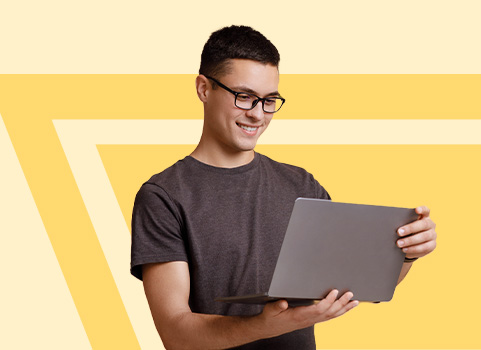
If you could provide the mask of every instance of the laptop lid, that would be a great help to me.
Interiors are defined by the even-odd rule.
[[[299,198],[295,204],[269,289],[268,295],[292,298],[322,299],[334,288],[339,290],[339,298],[344,292],[352,291],[355,299],[361,301],[388,301],[392,298],[403,263],[405,255],[396,245],[398,228],[417,219],[418,216],[413,209],[333,202],[328,200]]]
[[[229,302],[252,303],[263,303],[284,298],[294,305],[304,305],[323,298],[334,288],[340,290],[339,297],[346,291],[353,291],[355,300],[376,302],[391,300],[399,277],[405,255],[396,244],[398,237],[396,231],[400,227],[419,218],[414,209],[333,202],[328,200],[304,198],[298,198],[295,203],[268,291],[261,291],[255,295],[220,298],[215,300]]]

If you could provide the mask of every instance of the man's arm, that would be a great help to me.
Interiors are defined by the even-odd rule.
[[[422,206],[415,209],[417,214],[419,214],[419,219],[398,229],[398,234],[401,238],[397,242],[398,247],[401,248],[408,258],[416,258],[423,257],[432,252],[436,248],[437,242],[436,244],[437,235],[435,231],[436,224],[431,220],[429,208]],[[404,262],[397,284],[399,284],[404,278],[410,269],[413,263]]]
[[[404,262],[398,279],[397,284],[399,284],[405,277],[409,271],[412,266],[413,263],[412,262],[408,263],[409,262]]]
[[[283,300],[273,303],[268,303],[261,314],[254,316],[224,316],[193,313],[190,309],[188,303],[190,287],[190,280],[187,262],[176,261],[167,263],[147,264],[143,266],[143,280],[146,296],[151,310],[155,325],[166,349],[222,349],[237,346],[261,339],[273,337],[299,329],[340,316],[359,304],[358,301],[349,301],[354,296],[349,291],[336,301],[338,292],[334,290],[324,299],[315,305],[289,308],[287,302]]]

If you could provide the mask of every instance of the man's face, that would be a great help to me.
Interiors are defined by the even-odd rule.
[[[268,126],[273,114],[264,112],[262,108],[262,102],[258,103],[253,110],[241,110],[234,105],[235,96],[219,86],[211,90],[212,83],[210,79],[208,96],[205,102],[204,135],[209,141],[211,145],[225,152],[233,153],[253,150],[259,137]],[[231,64],[231,69],[229,73],[217,78],[218,81],[237,92],[246,92],[254,94],[261,98],[269,96],[278,96],[279,73],[277,67],[250,60],[232,59]]]

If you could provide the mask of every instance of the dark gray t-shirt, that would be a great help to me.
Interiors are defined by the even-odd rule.
[[[313,176],[301,168],[276,162],[256,152],[254,160],[248,164],[234,168],[221,168],[210,166],[188,156],[162,172],[153,176],[142,185],[135,199],[132,220],[131,274],[142,280],[141,265],[147,263],[178,261],[186,261],[189,265],[191,287],[189,301],[191,310],[197,313],[227,315],[254,315],[262,312],[262,305],[229,304],[213,301],[215,297],[254,294],[268,290],[295,199],[300,197],[330,199],[329,195]],[[238,349],[315,349],[313,326],[299,331],[244,345]]]

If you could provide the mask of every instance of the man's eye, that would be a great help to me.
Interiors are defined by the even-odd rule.
[[[275,105],[277,100],[275,99],[266,99],[265,101],[265,105]]]
[[[245,94],[238,94],[237,97],[238,100],[243,101],[248,101],[252,100],[252,96]]]

